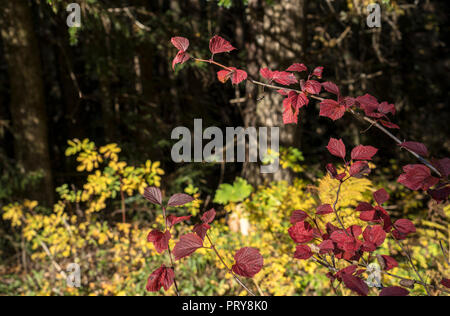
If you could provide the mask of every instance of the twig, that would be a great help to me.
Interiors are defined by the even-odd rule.
[[[400,241],[395,238],[396,237],[392,235],[393,238],[401,249],[406,255],[406,256],[408,259],[411,266],[416,274],[420,280],[428,295],[429,296],[431,296],[431,293],[430,293],[426,284],[418,271],[415,266],[413,262],[410,254],[403,246]]]
[[[177,296],[180,296],[180,294],[178,286],[175,275],[175,267],[170,246],[169,244],[168,246],[168,250],[171,266],[174,272],[174,284]],[[166,213],[166,209],[163,205],[162,207],[163,211],[163,216],[165,224],[165,229],[167,232],[167,222]]]
[[[208,240],[211,245],[211,250],[212,248],[222,263],[225,267],[232,275],[240,286],[244,288],[250,295],[255,296],[256,296],[237,276],[233,271],[233,270],[229,268],[215,246],[207,233],[206,236]]]

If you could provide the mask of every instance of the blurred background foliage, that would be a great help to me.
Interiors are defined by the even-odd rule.
[[[81,0],[82,18],[81,28],[68,28],[66,6],[74,1],[56,0],[0,0],[0,210],[0,294],[87,295],[144,295],[147,276],[166,259],[157,255],[145,238],[149,230],[162,224],[161,211],[146,203],[140,195],[146,185],[160,186],[167,196],[175,192],[187,192],[198,199],[186,208],[171,210],[179,215],[192,214],[195,219],[179,227],[180,233],[190,230],[200,214],[214,206],[220,215],[212,233],[220,250],[231,264],[233,250],[244,245],[261,248],[267,265],[249,286],[262,295],[334,295],[323,270],[311,263],[294,261],[292,257],[293,245],[286,233],[292,211],[298,209],[315,213],[315,207],[331,197],[336,188],[324,172],[325,161],[331,160],[325,148],[330,136],[341,136],[347,144],[371,144],[381,149],[374,162],[377,167],[369,180],[361,180],[344,187],[342,204],[346,222],[357,221],[352,210],[357,201],[370,201],[372,192],[382,185],[391,193],[389,213],[412,219],[420,229],[409,245],[420,268],[431,283],[449,270],[444,253],[449,247],[449,206],[436,204],[420,193],[410,191],[396,184],[401,165],[415,161],[396,147],[384,135],[347,116],[335,123],[319,116],[315,103],[303,112],[300,125],[281,127],[281,151],[265,159],[280,156],[282,169],[277,174],[262,176],[255,164],[174,164],[170,157],[172,129],[178,125],[192,128],[194,118],[203,118],[203,126],[282,126],[280,97],[249,86],[236,88],[217,82],[214,68],[195,63],[184,65],[182,71],[172,72],[171,61],[176,52],[170,43],[171,36],[185,36],[191,40],[191,50],[196,56],[209,57],[208,40],[216,34],[226,37],[239,51],[219,57],[223,63],[246,69],[256,79],[260,66],[283,70],[293,62],[325,67],[324,79],[336,82],[345,95],[357,96],[367,93],[396,104],[400,138],[424,142],[436,157],[449,156],[449,98],[448,1],[382,1],[382,28],[369,29],[366,24],[366,5],[377,1],[355,0],[212,0],[156,1],[134,0],[119,1]],[[183,260],[176,268],[183,295],[226,295],[243,294],[212,254],[204,252]],[[82,266],[82,289],[67,288],[64,276],[65,269],[73,261]],[[387,243],[380,253],[392,252],[404,267],[405,263],[394,244]]]

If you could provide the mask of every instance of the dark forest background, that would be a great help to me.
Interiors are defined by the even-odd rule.
[[[349,144],[369,144],[382,148],[374,163],[389,168],[396,156],[402,165],[415,161],[395,146],[385,135],[347,116],[335,123],[318,115],[318,106],[315,102],[302,114],[298,126],[282,126],[282,98],[275,94],[268,94],[261,100],[262,91],[252,86],[223,84],[218,81],[214,67],[191,63],[173,72],[170,64],[177,52],[170,42],[172,36],[188,37],[191,42],[190,51],[197,56],[209,58],[208,42],[216,34],[228,39],[239,50],[216,58],[226,64],[245,69],[256,79],[261,67],[283,70],[294,62],[302,62],[310,67],[325,66],[324,80],[337,83],[345,95],[357,96],[369,93],[384,101],[395,103],[398,113],[394,121],[402,127],[396,134],[400,138],[426,143],[433,156],[444,157],[450,155],[449,128],[449,1],[415,0],[382,1],[382,28],[367,28],[366,21],[368,0],[291,0],[287,1],[239,0],[139,0],[109,1],[95,0],[77,1],[82,7],[82,28],[68,28],[66,6],[73,1],[51,0],[0,0],[0,206],[25,198],[38,200],[41,204],[50,206],[56,199],[55,188],[65,183],[78,185],[83,182],[83,175],[75,172],[76,161],[65,156],[68,140],[88,138],[99,145],[117,143],[123,150],[120,156],[131,164],[147,160],[160,161],[166,173],[161,184],[166,191],[174,192],[189,184],[202,188],[203,195],[213,194],[220,182],[231,182],[240,175],[252,184],[261,184],[268,180],[292,179],[285,171],[263,178],[254,165],[176,164],[170,159],[172,129],[178,126],[193,127],[194,118],[202,118],[205,126],[281,126],[281,145],[296,147],[303,153],[308,174],[323,170],[329,136],[342,137]],[[395,180],[399,173],[384,174],[385,181]],[[8,230],[6,222],[0,222],[0,232],[5,235]]]

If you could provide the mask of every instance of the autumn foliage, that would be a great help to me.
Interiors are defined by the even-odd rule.
[[[341,186],[350,179],[368,176],[371,172],[370,162],[379,149],[369,145],[358,145],[349,152],[342,139],[330,138],[327,149],[332,156],[339,158],[340,166],[336,166],[332,161],[323,166],[331,177],[339,183],[334,203],[317,206],[316,214],[312,216],[301,210],[292,210],[291,226],[287,232],[296,245],[296,250],[292,257],[299,260],[311,260],[329,269],[327,276],[336,291],[340,283],[358,295],[368,295],[371,289],[361,276],[368,269],[370,262],[378,262],[381,268],[381,272],[399,280],[399,286],[384,287],[382,283],[375,286],[380,296],[404,296],[409,294],[409,289],[416,284],[424,287],[428,294],[431,288],[448,292],[449,280],[442,277],[441,288],[428,284],[415,269],[410,253],[402,246],[401,242],[416,231],[416,227],[408,218],[393,221],[386,207],[391,197],[383,187],[373,193],[374,205],[364,202],[360,203],[354,210],[366,225],[354,225],[347,227],[340,217],[339,202]],[[259,70],[263,83],[255,78],[250,78],[246,71],[218,63],[213,59],[216,54],[233,52],[235,49],[227,40],[215,35],[210,42],[211,59],[195,58],[188,54],[189,40],[182,37],[172,37],[172,44],[179,50],[173,61],[173,67],[191,61],[210,63],[221,68],[217,74],[218,80],[225,84],[229,79],[234,86],[246,82],[274,90],[284,97],[283,106],[283,124],[298,124],[301,109],[308,106],[312,100],[320,101],[320,116],[327,117],[334,121],[338,120],[346,114],[352,115],[369,123],[379,129],[396,142],[399,147],[411,153],[420,163],[407,165],[402,168],[403,172],[398,177],[398,182],[412,190],[421,190],[427,192],[437,202],[447,201],[450,191],[449,180],[450,158],[428,160],[430,155],[426,146],[418,142],[400,141],[390,132],[401,128],[391,120],[396,113],[395,105],[385,102],[380,102],[371,94],[355,97],[342,95],[338,86],[331,81],[321,82],[324,71],[324,67],[309,68],[301,63],[295,63],[285,70],[273,70],[266,68]],[[191,255],[198,249],[204,247],[205,236],[208,240],[208,230],[216,212],[212,210],[203,215],[201,221],[193,229],[193,233],[182,236],[172,251],[175,260]],[[392,238],[402,249],[418,279],[410,280],[392,275],[388,271],[399,265],[389,254],[381,255],[373,254],[388,238]],[[260,271],[263,265],[263,259],[258,250],[251,248],[244,248],[237,251],[234,257],[236,261],[230,272],[243,277],[252,277]],[[169,215],[165,231],[151,231],[148,240],[154,243],[159,252],[167,250],[171,237],[170,228],[184,218],[176,218]],[[154,291],[162,287],[170,286],[174,280],[173,267],[169,268],[163,266],[150,276],[148,290]],[[154,188],[148,188],[144,196],[153,203],[163,206],[160,192]],[[189,197],[182,195],[175,195],[168,201],[177,201],[178,205],[189,202]],[[335,226],[331,222],[323,223],[323,217],[328,214],[334,214],[339,224]],[[345,264],[344,268],[338,269],[338,261]],[[209,248],[214,249],[214,245],[209,239]],[[318,96],[323,92],[326,94],[326,98]]]

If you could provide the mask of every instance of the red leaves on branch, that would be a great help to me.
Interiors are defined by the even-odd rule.
[[[309,223],[304,221],[302,222],[298,222],[288,230],[290,236],[293,240],[295,243],[300,244],[310,242],[313,238],[313,233],[314,235],[313,229]]]
[[[172,268],[166,268],[163,264],[161,267],[156,270],[149,276],[146,288],[148,292],[155,292],[159,291],[162,287],[167,291],[172,285],[174,282],[174,276],[175,278],[174,272]]]
[[[230,70],[222,70],[217,73],[218,80],[225,84],[231,77],[232,84],[236,85],[242,82],[247,79],[248,75],[245,71],[237,69],[233,67],[229,67]]]
[[[303,72],[307,71],[307,67],[304,64],[300,63],[294,63],[287,69],[286,70],[286,71],[295,72]]]
[[[255,276],[256,274],[260,272],[264,264],[263,258],[258,249],[247,247],[245,247],[236,252],[234,258],[236,263],[232,267],[233,272],[241,276],[251,278]]]
[[[371,171],[371,170],[367,162],[365,161],[355,161],[350,167],[349,172],[350,176],[357,178],[359,178],[365,175],[368,175]]]
[[[390,286],[392,287],[387,287],[382,289],[379,296],[396,296],[400,297],[403,296],[407,296],[409,295],[409,291],[401,287],[395,286]]]
[[[151,202],[152,203],[158,205],[162,205],[162,195],[160,189],[155,187],[147,187],[144,191],[144,198]]]
[[[352,150],[351,154],[351,158],[354,160],[371,160],[374,155],[378,152],[378,149],[372,146],[367,146],[359,145]]]
[[[189,46],[189,40],[183,37],[173,37],[171,40],[172,44],[179,50],[177,54],[172,63],[172,68],[175,69],[175,65],[180,63],[181,65],[190,59],[189,53],[188,55],[187,52],[186,52]]]
[[[312,257],[313,255],[313,254],[310,247],[306,245],[297,245],[296,250],[294,254],[294,257],[295,259],[306,260]]]
[[[412,165],[408,165],[403,167],[404,173],[400,175],[397,181],[412,190],[418,190],[423,189],[421,190],[427,191],[431,187],[435,185],[439,182],[439,179],[431,176],[431,170],[424,165],[418,164],[414,164]]]
[[[336,140],[338,139],[331,138],[327,147],[328,151],[333,155],[339,157],[343,159],[345,159],[346,153],[346,148],[342,140],[343,139]]]
[[[161,254],[162,253],[166,250],[168,249],[169,242],[172,236],[171,235],[169,231],[165,231],[167,232],[163,233],[160,231],[156,230],[152,230],[148,235],[147,237],[147,241],[153,243],[155,248],[157,252]]]
[[[176,244],[173,250],[173,255],[174,253],[175,260],[179,260],[190,255],[196,251],[198,249],[203,247],[203,240],[197,235],[193,233],[189,233],[191,234],[184,235],[180,237],[180,241]]]
[[[289,72],[283,71],[272,71],[268,68],[264,68],[260,70],[260,72],[261,76],[266,79],[270,81],[268,82],[274,81],[282,85],[289,85],[297,83],[298,81],[294,74]]]
[[[389,256],[385,255],[377,255],[378,260],[383,270],[388,271],[394,268],[398,267],[398,262],[393,258]]]
[[[408,149],[414,152],[419,155],[426,157],[430,156],[427,148],[423,143],[415,142],[404,142],[400,144],[398,145],[400,147]]]
[[[443,178],[447,178],[450,174],[450,158],[444,158],[439,160],[433,159],[432,162],[433,166],[440,172]]]
[[[197,234],[203,241],[208,231],[211,227],[209,224],[201,223],[200,224],[196,224],[193,229],[193,232]]]
[[[236,49],[236,48],[231,45],[228,41],[221,37],[217,35],[215,35],[210,41],[209,47],[212,54],[217,54],[221,53],[230,52]]]
[[[191,202],[195,200],[194,199],[192,196],[182,193],[177,193],[170,197],[167,206],[171,207],[178,206],[182,206]]]
[[[335,100],[327,99],[320,103],[320,114],[318,115],[322,116],[327,117],[335,121],[343,117],[346,111],[346,106],[342,105]]]

